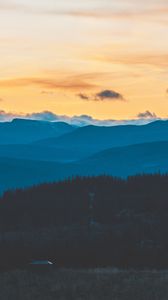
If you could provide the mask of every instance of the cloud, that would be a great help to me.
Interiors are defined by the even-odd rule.
[[[10,113],[3,111],[5,110],[0,110],[0,122],[10,121],[17,117],[17,114],[13,114],[12,112],[8,112]]]
[[[82,126],[93,124],[94,124],[96,120],[95,120],[90,116],[87,115],[75,116],[70,117],[65,115],[58,115],[52,112],[48,111],[43,111],[43,112],[27,114],[25,114],[24,118],[29,119],[44,121],[57,122],[57,121],[61,122],[65,122],[71,124],[71,125]]]
[[[125,101],[124,96],[119,93],[112,90],[104,90],[100,92],[93,95],[89,95],[82,93],[77,94],[77,98],[78,96],[81,100],[92,101],[118,101],[116,100],[121,101]]]
[[[139,2],[137,1],[117,1],[119,5],[111,5],[110,1],[106,4],[102,5],[104,1],[90,1],[92,5],[88,5],[89,1],[84,1],[79,4],[72,1],[67,1],[66,6],[64,2],[61,6],[59,2],[55,1],[50,5],[46,5],[44,1],[34,1],[34,3],[31,1],[20,1],[4,0],[0,0],[0,10],[14,11],[23,13],[41,15],[58,16],[67,16],[81,18],[114,19],[122,20],[132,19],[133,21],[136,19],[142,19],[160,22],[164,21],[162,17],[167,16],[168,8],[166,0],[161,0],[149,4],[144,1]]]
[[[71,117],[64,115],[58,115],[53,113],[49,111],[44,111],[44,112],[28,114],[25,115],[24,118],[29,119],[45,121],[58,122],[64,122],[77,126],[86,126],[90,125],[101,126],[110,126],[123,125],[134,124],[138,125],[145,124],[149,123],[152,119],[148,119],[122,120],[107,119],[103,120],[96,119],[89,115],[81,115],[77,116],[77,115]],[[23,114],[21,117],[23,118]]]
[[[29,118],[32,119],[37,120],[50,121],[50,122],[54,121],[58,121],[60,120],[58,116],[52,112],[48,111],[42,111],[44,112],[36,113],[26,114],[25,117],[29,119]]]
[[[100,92],[95,95],[95,97],[96,95],[95,100],[105,101],[104,100],[116,101],[114,100],[124,100],[123,96],[119,93],[112,90],[104,90]]]
[[[72,117],[64,115],[59,115],[49,111],[36,112],[27,114],[21,113],[6,112],[2,109],[0,112],[0,122],[12,121],[12,120],[16,118],[27,119],[42,121],[57,122],[64,122],[77,126],[85,126],[89,125],[102,126],[106,126],[127,125],[131,125],[129,124],[136,125],[140,125],[147,124],[157,119],[153,118],[141,118],[129,120],[121,120],[109,119],[101,120],[91,117],[93,116],[86,115],[72,116]]]
[[[61,89],[66,90],[64,89],[70,90],[74,90],[89,89],[95,87],[95,85],[86,81],[83,79],[77,76],[68,77],[62,80],[49,78],[17,78],[2,80],[0,80],[0,88],[7,88],[24,87],[34,85],[38,86],[41,88],[52,90]]]
[[[78,116],[73,116],[71,119],[71,124],[73,124],[79,126],[95,125],[96,125],[97,121],[97,120],[92,117],[88,115],[82,115]]]
[[[74,17],[99,18],[109,18],[126,19],[131,18],[136,16],[138,18],[145,18],[161,16],[167,15],[168,10],[167,6],[165,6],[161,8],[145,9],[141,9],[137,10],[133,9],[117,10],[115,11],[109,7],[109,9],[97,9],[97,11],[89,10],[82,10],[76,11],[76,10],[57,12],[59,11],[48,11],[48,14],[62,14],[69,15]]]
[[[168,65],[168,55],[165,51],[165,53],[159,54],[152,54],[154,53],[147,54],[149,53],[143,54],[131,54],[125,55],[121,54],[117,55],[117,54],[112,56],[110,55],[103,55],[92,57],[92,59],[96,59],[95,60],[107,63],[128,65],[148,65],[158,67],[167,67]]]
[[[89,100],[90,99],[89,96],[85,95],[87,94],[80,93],[77,95],[80,99],[85,100]]]
[[[157,119],[158,118],[156,114],[153,112],[153,113],[147,110],[147,111],[140,113],[136,116],[139,118],[146,119]]]
[[[65,8],[60,9],[56,7],[51,9],[39,10],[38,13],[40,14],[53,15],[60,15],[73,17],[78,18],[89,18],[110,20],[125,21],[127,20],[135,22],[135,20],[144,20],[150,22],[158,22],[162,23],[166,25],[165,18],[168,12],[168,8],[167,3],[165,3],[166,0],[161,1],[161,0],[157,3],[149,1],[149,4],[144,1],[139,2],[130,0],[132,1],[117,1],[119,5],[113,5],[110,1],[103,5],[98,5],[102,3],[95,1],[95,5],[92,4],[90,7],[82,4],[78,6],[74,7],[68,4]]]

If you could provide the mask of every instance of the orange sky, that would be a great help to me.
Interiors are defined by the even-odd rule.
[[[116,0],[87,0],[83,1],[71,0],[15,0],[0,0],[0,53],[1,57],[0,64],[0,108],[6,112],[25,113],[37,112],[46,110],[63,115],[78,115],[85,114],[101,119],[127,119],[136,118],[137,114],[148,110],[160,117],[168,117],[168,40],[167,36],[168,28],[168,0]],[[105,97],[99,97],[103,91],[112,91]]]

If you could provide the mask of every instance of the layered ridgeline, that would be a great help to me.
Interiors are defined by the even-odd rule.
[[[45,146],[50,147],[60,147],[68,149],[73,149],[78,155],[82,157],[83,155],[78,154],[78,151],[83,153],[88,154],[94,153],[108,148],[115,147],[121,147],[130,145],[135,144],[158,141],[164,141],[168,140],[168,121],[156,121],[146,125],[136,126],[138,125],[126,125],[106,127],[96,126],[91,125],[79,128],[70,133],[61,136],[57,138],[51,138],[42,140],[37,142],[36,144]]]
[[[1,171],[0,176],[0,191],[18,187],[24,187],[40,183],[62,180],[68,177],[79,175],[100,175],[104,174],[123,177],[140,173],[166,173],[168,169],[168,121],[158,121],[142,126],[129,125],[108,127],[88,126],[78,128],[65,123],[57,122],[47,122],[17,119],[11,122],[5,123],[0,123],[0,167]]]

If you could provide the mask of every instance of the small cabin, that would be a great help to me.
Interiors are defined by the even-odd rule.
[[[32,261],[30,264],[29,262],[29,267],[31,270],[40,271],[45,271],[50,270],[52,269],[54,265],[51,261],[45,260],[36,260]]]
[[[39,266],[37,265],[42,266],[52,265],[54,264],[50,261],[46,260],[37,260],[33,261],[29,264],[33,266],[34,265],[35,266]]]

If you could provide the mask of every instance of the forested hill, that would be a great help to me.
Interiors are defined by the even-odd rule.
[[[0,200],[0,269],[27,265],[33,259],[49,259],[59,266],[66,266],[95,267],[106,266],[151,268],[168,268],[168,175],[162,176],[158,174],[132,177],[125,180],[105,176],[85,178],[76,178],[62,182],[37,186],[25,190],[7,191]],[[92,204],[89,199],[89,193],[95,194]]]
[[[115,223],[117,215],[126,213],[130,218],[139,213],[150,214],[155,215],[168,213],[168,175],[163,176],[159,175],[149,175],[130,177],[126,180],[106,176],[94,177],[88,177],[84,178],[80,177],[52,184],[45,184],[22,190],[10,191],[5,193],[0,202],[0,223],[2,227],[13,229],[28,227],[41,227],[72,224],[83,224],[87,222],[89,202],[89,194],[94,193],[93,217],[95,222],[107,224]]]

